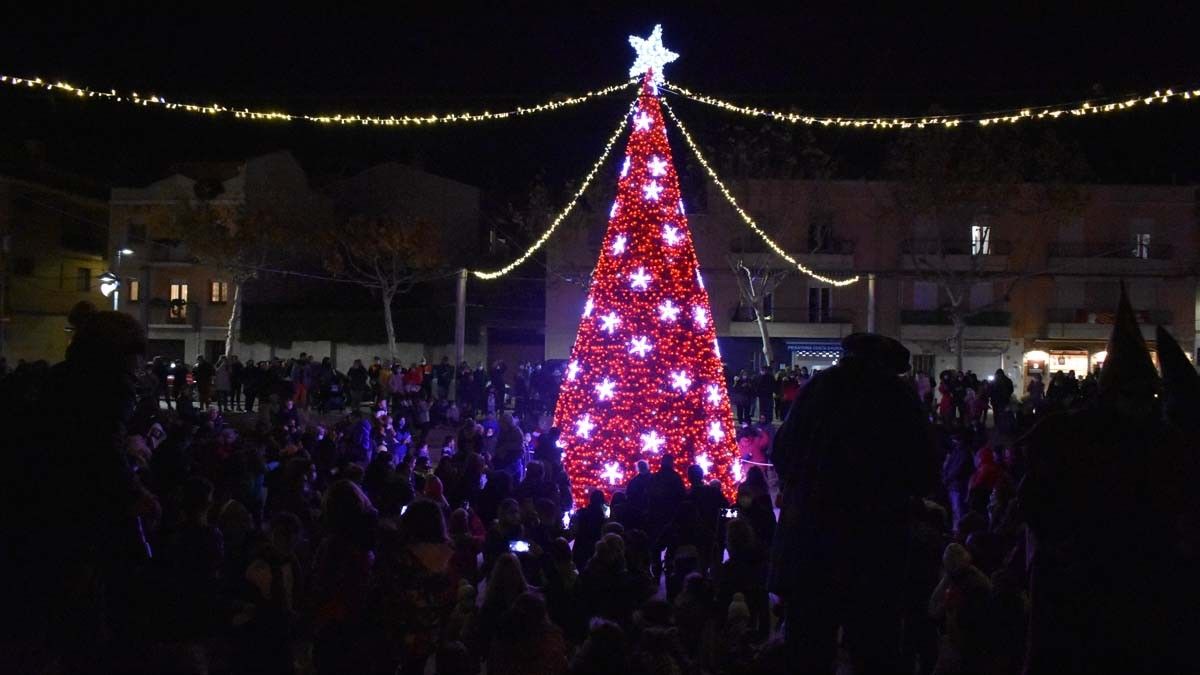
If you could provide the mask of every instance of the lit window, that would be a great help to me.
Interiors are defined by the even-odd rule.
[[[977,224],[971,226],[971,253],[973,256],[984,255],[989,255],[991,246],[990,231],[990,226]]]
[[[210,304],[223,304],[227,302],[228,298],[228,282],[222,281],[212,281],[210,284]]]
[[[170,285],[170,301],[169,318],[176,320],[186,319],[187,313],[188,291],[188,284],[185,282],[175,282]]]
[[[128,296],[128,302],[140,302],[140,284],[139,280],[132,278],[126,279],[125,287],[127,288]]]
[[[1133,257],[1141,259],[1150,259],[1150,249],[1151,235],[1148,233],[1139,233],[1133,235],[1134,240],[1133,251]]]

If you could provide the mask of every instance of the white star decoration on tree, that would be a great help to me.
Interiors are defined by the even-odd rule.
[[[651,201],[657,201],[662,193],[664,188],[659,185],[657,181],[652,181],[644,186],[643,187],[644,197]]]
[[[646,290],[651,279],[650,275],[646,273],[644,268],[640,267],[635,272],[629,275],[631,288],[635,290]]]
[[[670,246],[676,245],[682,241],[682,237],[679,232],[678,228],[669,224],[664,224],[662,233],[665,243]]]
[[[594,302],[590,296],[586,301],[583,316],[585,318],[589,318],[592,314],[594,307]]]
[[[698,327],[702,329],[707,327],[708,319],[707,313],[703,307],[697,306],[693,308],[693,318]]]
[[[635,131],[648,131],[652,123],[652,118],[644,111],[639,111],[637,115],[634,118]]]
[[[615,384],[617,384],[606,377],[602,382],[596,385],[595,389],[597,396],[600,401],[605,401],[612,400],[614,396]]]
[[[643,39],[637,36],[629,36],[629,43],[635,50],[637,54],[635,61],[629,72],[630,77],[637,77],[642,75],[648,70],[652,71],[652,83],[656,85],[662,84],[665,80],[663,71],[665,65],[676,60],[679,55],[666,49],[662,42],[662,25],[656,25],[649,36]]]
[[[714,384],[707,385],[707,400],[710,405],[715,406],[719,406],[721,399],[719,387]]]
[[[615,331],[616,327],[620,322],[620,318],[613,312],[611,312],[607,315],[600,317],[602,323],[601,330],[605,331],[611,335]]]
[[[725,437],[725,433],[723,430],[719,421],[714,420],[709,423],[708,434],[709,438],[714,442],[719,443]]]
[[[672,380],[671,387],[681,392],[685,392],[690,388],[692,381],[688,376],[686,371],[676,371],[669,374]]]
[[[618,462],[605,463],[605,469],[600,475],[600,477],[608,481],[609,486],[616,485],[622,480],[624,475],[619,466]]]
[[[629,352],[645,359],[646,354],[652,349],[652,345],[649,342],[647,337],[643,336],[640,336],[633,339],[630,344]]]
[[[585,414],[585,415],[576,421],[576,435],[584,439],[590,439],[590,432],[596,426],[590,419],[590,415]]]
[[[627,236],[623,234],[619,234],[614,239],[612,246],[612,251],[613,255],[620,255],[625,252],[627,243]]]
[[[704,475],[707,475],[712,466],[713,462],[708,458],[706,453],[698,454],[694,459],[694,463],[700,467]]]
[[[647,166],[650,172],[651,176],[657,177],[661,177],[665,176],[668,163],[656,155],[647,162]]]
[[[674,305],[670,299],[668,299],[658,306],[660,320],[670,322],[674,322],[677,318],[680,311],[680,308]]]
[[[567,373],[567,377],[568,381],[575,381],[576,378],[580,370],[580,367],[577,361],[572,361],[568,364]]]
[[[640,436],[642,443],[642,452],[659,453],[666,440],[665,438],[660,436],[654,429]]]

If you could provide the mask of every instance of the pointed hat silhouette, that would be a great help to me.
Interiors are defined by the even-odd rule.
[[[1119,303],[1112,332],[1107,345],[1107,353],[1100,377],[1099,388],[1102,399],[1110,399],[1114,396],[1144,400],[1152,399],[1158,387],[1159,381],[1157,372],[1150,358],[1135,315],[1128,298],[1125,285],[1121,282]]]
[[[1187,422],[1189,426],[1195,426],[1200,420],[1192,420],[1195,412],[1200,406],[1200,376],[1195,369],[1178,343],[1162,325],[1156,327],[1156,338],[1158,355],[1161,368],[1166,410],[1168,417],[1177,422]]]

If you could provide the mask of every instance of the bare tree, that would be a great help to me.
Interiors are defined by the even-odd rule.
[[[765,266],[754,266],[753,270],[742,257],[731,255],[726,257],[738,284],[740,300],[743,306],[749,307],[754,314],[762,342],[762,351],[765,363],[769,368],[772,364],[772,355],[769,332],[764,304],[766,299],[789,275],[790,271],[786,269],[773,270]]]
[[[244,286],[268,268],[277,269],[288,260],[295,233],[290,224],[284,222],[271,211],[263,209],[252,211],[243,206],[198,198],[180,201],[173,228],[175,236],[200,263],[218,270],[229,279],[233,287],[230,315],[226,326],[225,355],[230,354],[240,332]]]
[[[1079,152],[1059,142],[1051,133],[1032,137],[1013,130],[959,130],[928,131],[904,136],[890,149],[889,166],[894,178],[891,207],[899,223],[926,223],[933,233],[929,239],[910,241],[907,250],[916,278],[938,284],[939,310],[954,327],[948,341],[959,371],[962,367],[965,331],[972,320],[999,306],[1019,283],[1046,271],[1029,273],[989,269],[988,256],[1008,253],[1005,242],[991,241],[990,218],[1014,214],[1035,225],[1050,226],[1079,212],[1087,199],[1079,184],[1087,169]],[[978,283],[1009,282],[1001,300],[970,308],[971,289]],[[974,223],[981,227],[976,233],[967,227]]]
[[[419,283],[437,278],[443,271],[440,267],[443,261],[436,229],[424,220],[400,221],[388,218],[371,218],[355,217],[336,228],[329,228],[324,234],[324,266],[332,274],[379,293],[383,308],[383,315],[390,357],[394,359],[397,353],[392,304],[396,296],[405,294]]]

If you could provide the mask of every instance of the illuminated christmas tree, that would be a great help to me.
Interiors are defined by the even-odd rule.
[[[553,422],[563,430],[561,441],[576,505],[582,506],[593,488],[611,493],[634,477],[636,462],[644,459],[656,470],[664,453],[671,453],[681,474],[693,463],[703,467],[709,479],[718,479],[726,495],[732,497],[742,473],[734,441],[734,428],[708,295],[704,288],[665,129],[656,85],[663,81],[662,66],[678,56],[662,47],[660,26],[647,39],[629,38],[639,55],[630,75],[644,77],[607,229],[560,394]]]

